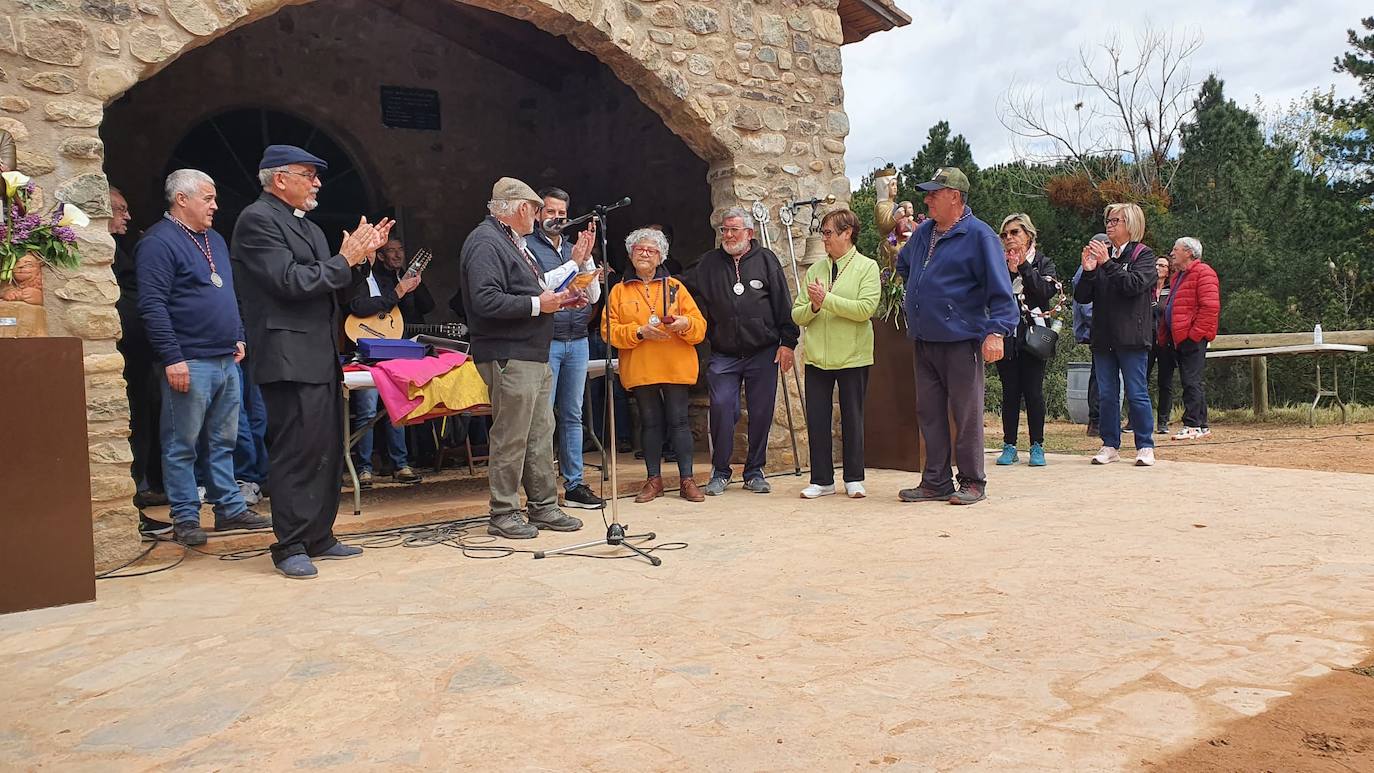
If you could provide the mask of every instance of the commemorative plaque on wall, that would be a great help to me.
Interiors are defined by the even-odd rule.
[[[393,86],[380,86],[380,99],[383,125],[389,128],[396,128],[439,131],[441,127],[439,94],[436,90]]]

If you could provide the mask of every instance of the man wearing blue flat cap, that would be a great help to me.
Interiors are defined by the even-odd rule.
[[[335,292],[353,285],[353,267],[370,260],[387,239],[393,222],[385,218],[373,225],[362,216],[355,231],[345,233],[338,254],[331,254],[323,231],[304,215],[316,207],[325,161],[294,145],[270,145],[258,165],[263,194],[240,214],[233,235],[233,261],[250,353],[250,377],[261,386],[272,441],[269,487],[272,492],[272,518],[276,539],[270,550],[277,570],[289,578],[308,579],[318,574],[311,560],[348,558],[361,553],[361,549],[339,543],[331,533],[339,503],[339,481],[343,471],[342,396],[336,332],[341,320]]]

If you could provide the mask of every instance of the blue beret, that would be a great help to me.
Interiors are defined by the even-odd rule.
[[[296,146],[278,144],[269,146],[265,149],[258,169],[274,168],[294,164],[306,164],[316,166],[320,171],[328,168],[327,162],[312,154]]]

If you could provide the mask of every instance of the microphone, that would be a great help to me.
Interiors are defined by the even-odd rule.
[[[1097,233],[1092,237],[1091,241],[1094,241],[1106,243],[1110,243],[1108,236],[1104,233]]]
[[[546,231],[553,233],[559,233],[579,225],[597,216],[621,207],[628,206],[631,202],[630,197],[625,197],[610,205],[597,205],[592,211],[573,219],[557,218],[549,218],[542,221],[542,225]]]

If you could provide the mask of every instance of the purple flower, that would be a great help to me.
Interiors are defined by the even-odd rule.
[[[71,227],[65,226],[59,226],[53,229],[53,234],[65,243],[74,243],[77,239],[75,232]]]
[[[30,214],[20,218],[13,223],[12,242],[21,244],[27,241],[33,231],[43,225],[41,216]]]
[[[36,184],[31,180],[23,186],[21,190],[27,196],[31,196],[35,192],[36,188]]]

